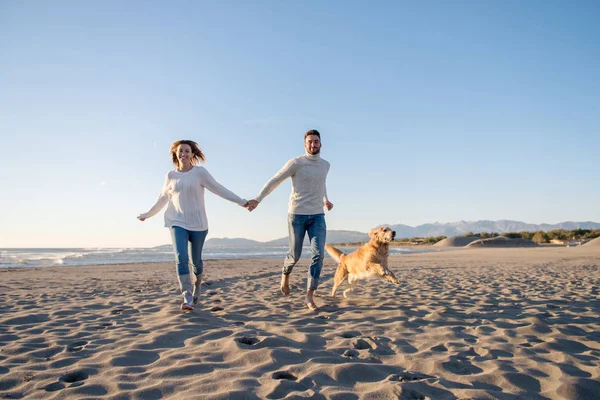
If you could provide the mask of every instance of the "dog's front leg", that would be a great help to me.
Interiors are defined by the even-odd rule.
[[[353,292],[356,286],[358,280],[359,279],[354,276],[350,275],[349,274],[348,279],[349,288],[347,289],[343,292],[343,296],[345,299],[349,299],[349,294]]]
[[[400,284],[400,280],[396,278],[393,272],[389,270],[387,270],[387,274],[384,277],[384,279],[386,279],[390,281],[394,284],[398,285]]]
[[[377,273],[381,278],[389,281],[395,284],[400,284],[400,282],[395,276],[392,271],[390,271],[387,267],[382,264],[376,263],[370,263],[371,265],[370,264],[371,269]]]

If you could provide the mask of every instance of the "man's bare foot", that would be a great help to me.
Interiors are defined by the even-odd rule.
[[[311,311],[315,312],[319,311],[319,307],[313,302],[315,301],[310,300],[309,302],[308,299],[305,303],[308,309]]]
[[[307,292],[306,296],[305,301],[306,306],[312,311],[315,312],[319,310],[319,308],[314,302],[314,290],[309,289]]]
[[[288,296],[290,294],[289,279],[289,275],[282,274],[282,276],[280,288],[281,292],[284,296]]]

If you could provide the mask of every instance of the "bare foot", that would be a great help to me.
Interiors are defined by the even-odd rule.
[[[309,302],[308,299],[305,303],[308,309],[311,311],[315,312],[319,311],[319,307],[313,302],[315,301],[310,300]]]
[[[314,294],[315,290],[308,289],[306,294],[305,303],[308,308],[312,311],[315,312],[319,310],[319,308],[314,302]]]
[[[289,275],[282,274],[282,278],[280,288],[281,292],[284,296],[288,296],[290,294],[289,279]]]

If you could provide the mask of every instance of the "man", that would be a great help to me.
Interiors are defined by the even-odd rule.
[[[288,212],[289,250],[284,262],[281,283],[281,292],[285,296],[290,294],[289,276],[301,255],[304,238],[307,232],[309,238],[312,258],[308,273],[306,298],[305,303],[311,311],[319,310],[314,301],[314,293],[317,289],[324,258],[324,249],[326,238],[326,226],[323,207],[330,211],[334,205],[328,200],[326,190],[326,177],[330,167],[329,163],[320,157],[321,144],[320,133],[316,130],[309,130],[304,137],[305,155],[289,160],[278,173],[273,176],[264,186],[256,198],[248,202],[247,209],[251,211],[268,195],[287,178],[292,178],[292,191],[290,196]]]

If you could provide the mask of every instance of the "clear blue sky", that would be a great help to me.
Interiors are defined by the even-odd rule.
[[[335,208],[327,216],[328,228],[364,231],[381,223],[415,225],[436,221],[516,219],[531,223],[600,220],[600,187],[598,178],[600,150],[600,10],[598,1],[386,1],[366,2],[312,1],[51,1],[0,1],[0,247],[143,247],[169,243],[168,231],[163,227],[162,213],[142,224],[135,217],[153,204],[170,165],[168,146],[177,139],[195,139],[207,154],[207,168],[219,182],[243,197],[251,198],[288,159],[303,154],[303,132],[314,127],[322,132],[322,156],[332,164],[327,189]],[[253,213],[208,193],[209,237],[239,237],[268,240],[286,236],[287,201],[291,184],[283,183]]]

